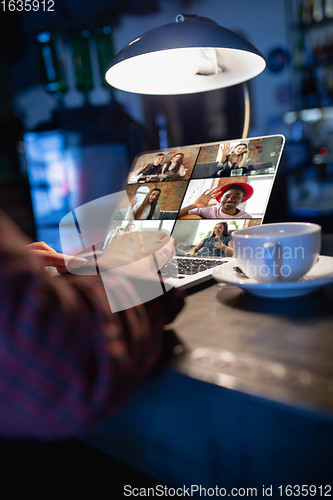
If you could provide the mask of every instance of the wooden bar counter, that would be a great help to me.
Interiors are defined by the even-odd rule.
[[[333,285],[327,286],[313,294],[291,299],[262,299],[254,297],[234,286],[214,282],[187,297],[186,306],[170,327],[180,341],[173,346],[174,356],[144,384],[127,407],[115,415],[97,432],[85,439],[90,443],[133,466],[164,484],[175,486],[196,484],[205,487],[258,487],[258,494],[264,485],[278,485],[316,484],[326,485],[332,483],[333,443]],[[273,497],[280,496],[277,488]]]

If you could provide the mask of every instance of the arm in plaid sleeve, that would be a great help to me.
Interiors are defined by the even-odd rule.
[[[111,313],[103,285],[98,277],[64,276],[52,278],[42,269],[25,247],[24,239],[8,220],[0,215],[0,318],[1,332],[0,357],[0,432],[3,436],[51,438],[63,437],[86,431],[94,427],[113,410],[124,404],[140,381],[150,370],[161,356],[162,326],[171,321],[182,307],[183,301],[174,290],[145,304],[116,313]],[[114,286],[126,294],[134,293],[131,284],[123,278],[114,277]]]

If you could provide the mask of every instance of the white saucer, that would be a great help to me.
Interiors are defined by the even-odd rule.
[[[236,258],[214,269],[212,276],[218,281],[238,286],[251,293],[260,297],[275,298],[282,298],[295,297],[307,294],[323,286],[333,282],[333,257],[325,256],[320,256],[317,262],[306,275],[296,281],[268,283],[260,283],[250,278],[241,277],[233,268],[237,265]]]

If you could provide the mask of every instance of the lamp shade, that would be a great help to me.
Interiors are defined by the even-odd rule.
[[[256,76],[264,70],[266,63],[261,53],[251,44],[241,36],[225,28],[206,18],[178,15],[175,22],[151,30],[133,40],[115,57],[106,73],[106,81],[111,85],[122,90],[143,94],[157,94],[161,95],[186,94],[201,92],[232,86],[248,80]]]

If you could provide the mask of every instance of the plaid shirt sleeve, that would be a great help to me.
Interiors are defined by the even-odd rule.
[[[138,384],[158,361],[161,355],[163,326],[174,318],[184,304],[181,296],[174,290],[145,304],[112,314],[100,277],[67,276],[51,277],[37,265],[32,254],[26,250],[24,238],[8,219],[0,215],[0,321],[1,328],[0,363],[0,435],[8,437],[32,437],[46,439],[69,436],[90,430],[100,423],[109,413],[122,406],[128,399]],[[117,292],[129,294],[135,293],[130,282],[114,277]]]

